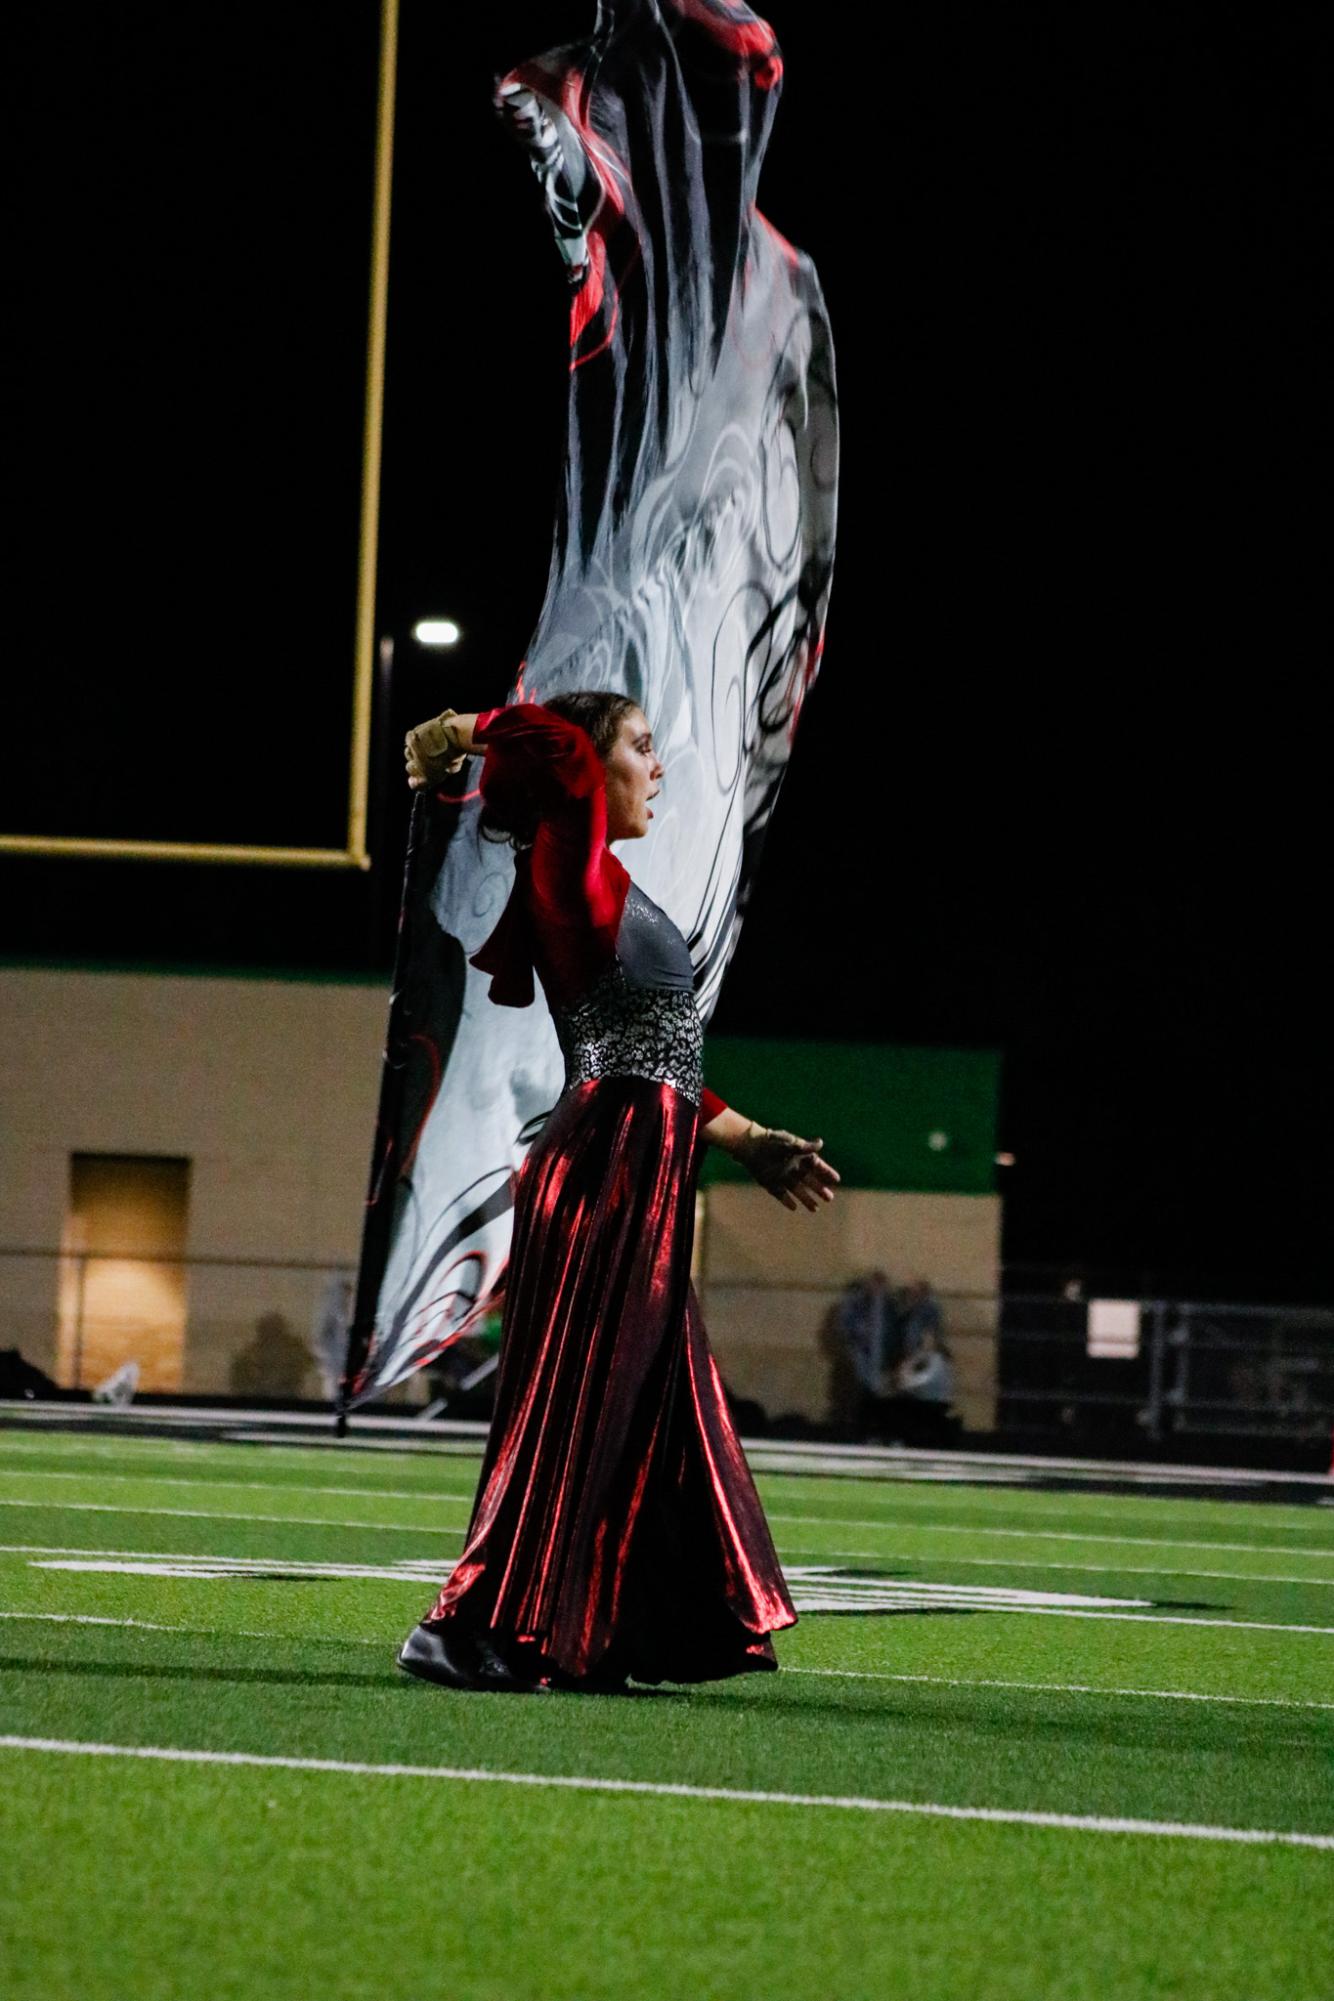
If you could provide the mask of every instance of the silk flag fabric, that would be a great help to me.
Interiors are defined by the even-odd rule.
[[[691,948],[701,1015],[707,1023],[737,939],[806,695],[819,669],[833,554],[838,443],[833,358],[822,294],[812,265],[756,209],[759,172],[781,88],[782,60],[772,29],[747,8],[724,0],[602,0],[592,38],[523,64],[499,85],[498,109],[529,154],[571,279],[568,440],[551,568],[536,632],[508,699],[538,701],[581,687],[626,692],[645,710],[666,775],[649,835],[620,851],[635,880],[679,925]],[[510,1237],[513,1178],[560,1093],[564,1068],[542,995],[525,1009],[493,1005],[486,977],[465,963],[494,929],[514,882],[513,852],[479,836],[474,761],[452,788],[415,800],[361,1268],[341,1401],[347,1408],[369,1401],[432,1360],[500,1301]]]

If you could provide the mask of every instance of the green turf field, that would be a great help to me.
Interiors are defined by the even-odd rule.
[[[7,2001],[196,2001],[448,1996],[467,2001],[1118,2001],[1123,1997],[1328,2001],[1334,1981],[1334,1508],[784,1474],[760,1480],[803,1619],[778,1641],[783,1673],[694,1689],[532,1698],[450,1694],[403,1677],[392,1657],[460,1543],[476,1472],[475,1456],[45,1433],[0,1429],[0,1991]]]

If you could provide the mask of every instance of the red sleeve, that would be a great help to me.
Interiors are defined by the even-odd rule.
[[[485,745],[486,756],[480,784],[483,800],[503,818],[508,804],[544,817],[574,799],[585,799],[604,786],[604,770],[588,734],[578,725],[535,703],[522,703],[481,712],[474,726],[474,740]]]
[[[709,1123],[728,1107],[725,1101],[706,1086],[702,1091],[700,1109],[701,1122],[705,1125]]]
[[[487,752],[479,788],[484,802],[504,820],[510,807],[520,822],[537,810],[536,834],[515,892],[525,909],[510,911],[471,963],[495,976],[490,996],[502,1004],[523,1005],[532,998],[532,969],[535,963],[552,1000],[570,999],[585,991],[612,958],[630,877],[606,845],[605,770],[584,729],[536,704],[517,704],[479,714],[473,736]]]

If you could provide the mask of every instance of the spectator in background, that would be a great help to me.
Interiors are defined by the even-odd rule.
[[[895,1294],[895,1307],[899,1331],[900,1359],[910,1359],[929,1337],[941,1338],[942,1316],[940,1304],[928,1280],[917,1276],[907,1285],[899,1288]]]
[[[837,1312],[837,1333],[856,1384],[855,1435],[863,1438],[878,1434],[882,1429],[883,1402],[889,1396],[903,1351],[899,1317],[889,1275],[878,1269],[846,1285]]]
[[[899,1370],[898,1387],[906,1444],[930,1447],[956,1443],[961,1424],[950,1410],[954,1395],[954,1371],[947,1346],[939,1329],[939,1312],[935,1326],[925,1328],[912,1351],[907,1354]]]
[[[862,1388],[849,1353],[843,1330],[842,1318],[845,1295],[831,1302],[822,1318],[818,1336],[818,1345],[828,1364],[825,1425],[834,1438],[842,1442],[854,1442],[858,1436],[862,1404]]]

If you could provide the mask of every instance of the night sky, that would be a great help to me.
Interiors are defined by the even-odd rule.
[[[810,700],[716,1031],[1001,1048],[1008,1264],[1082,1268],[1100,1285],[1279,1300],[1328,1299],[1334,1132],[1327,994],[1329,755],[1316,697],[1329,654],[1330,128],[1334,15],[1317,5],[803,7],[772,5],[789,68],[761,203],[819,265],[835,330],[844,428],[840,544],[823,674]],[[14,359],[22,520],[11,590],[6,830],[341,846],[352,655],[377,26],[374,8],[251,5],[218,14],[176,7],[64,8],[27,73]],[[403,0],[377,630],[395,641],[394,681],[380,720],[370,875],[0,859],[9,953],[152,964],[387,969],[402,854],[401,728],[429,713],[502,699],[542,599],[564,419],[566,290],[533,183],[489,112],[494,72],[591,24],[592,6],[454,8]],[[423,613],[455,616],[467,637],[451,655],[423,655],[407,635]]]

